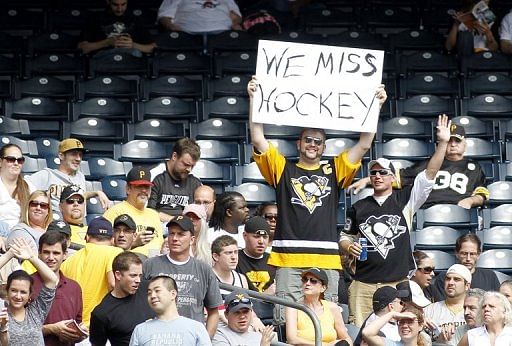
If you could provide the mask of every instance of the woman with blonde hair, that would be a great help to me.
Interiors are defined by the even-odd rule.
[[[402,312],[393,311],[386,313],[367,325],[362,331],[363,337],[369,346],[426,346],[425,340],[420,335],[425,325],[425,322],[422,309],[407,302]],[[381,328],[393,319],[397,321],[399,335],[401,340],[399,341],[393,341],[378,335]]]

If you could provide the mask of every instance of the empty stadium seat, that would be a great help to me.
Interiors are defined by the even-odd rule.
[[[174,75],[167,75],[169,76],[164,76],[154,79],[145,79],[142,84],[144,99],[148,99],[152,98],[170,96],[185,98],[191,98],[198,99],[202,98],[202,82],[199,80],[193,80],[182,76]]]
[[[64,75],[83,76],[85,71],[84,67],[84,63],[81,57],[78,57],[71,55],[59,53],[47,53],[31,58],[27,58],[25,61],[25,76],[29,78],[36,75]]]
[[[467,158],[490,161],[488,160],[497,160],[501,158],[501,149],[499,143],[490,141],[480,138],[466,138],[466,149],[464,155]]]
[[[29,125],[27,120],[19,119],[20,120],[5,117],[0,115],[0,134],[11,135],[18,136],[16,137],[21,137],[30,135]]]
[[[198,119],[198,111],[195,102],[183,100],[177,98],[164,96],[166,97],[159,97],[142,102],[138,102],[138,120],[141,121],[148,118],[169,119]]]
[[[467,56],[463,56],[461,63],[461,72],[465,75],[469,75],[476,72],[489,71],[500,71],[508,73],[511,67],[509,57],[499,52],[484,51],[484,52],[475,53]]]
[[[210,160],[214,162],[240,162],[240,149],[238,143],[231,142],[227,142],[216,140],[196,140],[197,144],[201,147],[201,159],[205,159]]]
[[[454,124],[463,126],[467,137],[481,137],[489,139],[495,139],[494,121],[481,120],[481,119],[470,116],[460,116],[451,119],[453,125]]]
[[[113,145],[125,139],[127,137],[123,122],[119,122],[109,121],[101,118],[87,117],[71,122],[64,122],[63,127],[64,137],[70,137],[77,138],[84,141],[84,145],[89,152],[88,155],[99,156],[113,156]]]
[[[149,119],[133,124],[128,124],[128,136],[129,140],[136,139],[150,139],[158,141],[165,141],[176,140],[185,136],[185,131],[184,124],[161,119]]]
[[[129,161],[141,163],[156,163],[163,160],[169,156],[170,148],[169,149],[163,144],[159,142],[148,140],[133,140],[124,144],[114,144],[114,159],[120,161]]]
[[[192,174],[201,180],[205,184],[212,186],[212,185],[216,185],[220,188],[215,191],[223,190],[224,186],[231,184],[233,179],[232,175],[232,169],[230,165],[226,164],[217,163],[212,161],[202,159],[197,162],[192,171]]]
[[[259,183],[245,183],[232,187],[227,187],[226,190],[229,191],[235,191],[241,193],[244,197],[247,202],[248,206],[257,206],[264,202],[275,201],[275,190],[268,185]]]
[[[466,115],[484,118],[510,117],[512,114],[512,100],[501,95],[489,94],[482,94],[469,99],[463,99],[461,103],[461,114]]]
[[[31,140],[23,140],[16,137],[7,135],[2,135],[4,136],[0,136],[0,145],[10,144],[14,144],[20,147],[23,155],[27,155],[29,156],[36,157],[38,156],[38,152],[36,142]]]
[[[477,261],[477,267],[485,268],[500,271],[506,274],[512,273],[512,250],[508,249],[495,249],[491,250],[488,250],[481,253],[479,258]]]
[[[204,75],[210,73],[210,62],[208,57],[195,53],[178,52],[180,53],[168,53],[155,55],[153,62],[152,76],[157,77],[162,75],[173,74],[198,75]]]
[[[35,173],[47,167],[47,164],[45,159],[41,158],[37,158],[25,157],[25,161],[23,165],[22,164],[22,168],[21,172],[24,174],[30,174]]]
[[[494,227],[482,230],[481,235],[482,242],[483,246],[483,250],[494,249],[512,248],[512,226],[496,226]]]
[[[490,194],[489,203],[493,204],[512,203],[512,182],[506,181],[497,181],[487,186]]]
[[[45,97],[69,100],[73,99],[75,95],[74,84],[72,80],[65,80],[50,76],[41,76],[23,80],[17,80],[14,84],[14,98],[18,99],[25,97]]]
[[[451,117],[458,114],[455,102],[452,98],[445,98],[434,95],[425,95],[418,95],[410,97],[406,99],[397,101],[397,113],[399,116],[420,117],[432,118],[436,117],[440,114],[446,114]]]
[[[126,199],[126,181],[123,176],[123,178],[110,177],[108,176],[101,179],[102,191],[108,196],[110,200],[122,200]]]
[[[495,207],[488,209],[484,209],[484,227],[488,228],[489,227],[509,225],[512,225],[512,204],[502,204]]]
[[[230,96],[224,96],[211,101],[207,101],[203,103],[204,111],[204,115],[206,119],[211,118],[219,118],[239,120],[248,120],[249,106],[249,101],[246,97]]]
[[[207,38],[208,51],[212,54],[228,51],[253,51],[257,50],[258,44],[258,40],[257,36],[256,36],[244,31],[236,31],[232,30],[230,31],[225,31],[221,33],[214,35],[209,35]]]
[[[135,100],[139,98],[137,80],[130,80],[116,76],[99,76],[93,79],[81,81],[78,84],[78,98],[82,100],[93,97],[114,98],[125,98]]]
[[[14,118],[18,118],[30,120],[68,120],[68,107],[67,103],[58,101],[45,97],[26,97],[19,100],[6,101],[5,106],[5,114]]]
[[[476,209],[465,209],[459,206],[451,204],[438,204],[426,209],[422,209],[418,210],[416,216],[417,228],[422,229],[429,226],[446,226],[458,229],[462,229],[466,231],[475,230],[478,228],[478,217]]]
[[[348,150],[356,144],[356,141],[348,138],[333,138],[325,140],[325,146],[326,146],[324,151],[323,156],[330,158],[337,156],[344,151]]]
[[[251,79],[251,75],[230,75],[224,77],[220,79],[216,79],[210,80],[208,94],[210,98],[216,97],[231,96],[247,97],[247,84]]]
[[[456,240],[462,235],[466,233],[460,230],[457,230],[450,227],[442,226],[429,226],[415,232],[415,250],[435,250],[452,251],[455,247]]]
[[[429,257],[433,259],[433,261],[435,264],[436,270],[437,272],[441,271],[446,270],[451,266],[456,263],[455,258],[455,256],[446,252],[439,250],[426,250],[428,251],[424,251]]]
[[[87,159],[88,161],[90,174],[89,178],[96,180],[109,176],[114,177],[125,177],[133,166],[131,162],[125,162],[117,161],[107,157],[92,157]]]
[[[134,120],[134,112],[132,103],[118,100],[113,98],[101,97],[94,97],[81,102],[77,102],[73,103],[73,118],[75,119],[87,117],[94,117],[112,120]]]
[[[389,159],[423,160],[429,158],[432,154],[434,152],[432,144],[421,140],[406,138],[396,138],[384,143],[376,143],[376,157],[385,157]]]
[[[46,32],[32,36],[27,39],[27,52],[31,57],[39,54],[54,53],[75,53],[77,50],[77,45],[79,40],[78,36],[74,36],[63,32],[53,31],[55,32]]]
[[[236,166],[235,167],[235,185],[239,185],[246,182],[254,182],[265,183],[265,180],[255,162],[250,162],[252,163]]]
[[[165,32],[160,34],[155,38],[155,42],[157,46],[157,51],[168,52],[185,52],[189,51],[202,52],[203,48],[203,39],[201,35],[194,35],[179,31],[172,32]]]
[[[113,74],[146,76],[149,75],[149,68],[147,59],[145,56],[139,57],[134,57],[133,55],[125,53],[117,53],[114,55],[106,55],[99,57],[93,57],[89,59],[89,76],[94,77],[98,75],[109,75]]]
[[[224,52],[214,56],[214,76],[221,77],[227,74],[254,74],[256,69],[256,64],[257,52],[236,52],[228,53]]]
[[[409,138],[423,138],[427,141],[432,140],[433,134],[433,123],[429,121],[420,121],[414,118],[404,117],[397,117],[388,120],[380,121],[378,125],[380,128],[377,134],[378,140],[387,139],[391,139],[400,137]]]
[[[207,139],[226,140],[230,141],[237,140],[243,140],[247,138],[247,124],[244,122],[235,122],[227,119],[215,118],[211,118],[196,124],[191,124],[191,137],[198,139]]]
[[[452,74],[458,71],[458,65],[453,55],[444,55],[438,52],[432,51],[425,51],[423,52],[419,52],[408,55],[402,55],[400,59],[400,71],[403,76],[411,73],[424,72],[442,72]]]
[[[512,78],[504,73],[490,72],[486,72],[482,73],[478,73],[463,80],[464,90],[464,97],[472,97],[477,95],[486,94],[509,95],[512,93]]]
[[[457,78],[444,76],[438,73],[418,73],[399,80],[400,98],[406,98],[412,95],[417,95],[426,94],[443,96],[444,95],[455,97],[459,96],[459,83]]]

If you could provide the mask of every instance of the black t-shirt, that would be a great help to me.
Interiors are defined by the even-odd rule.
[[[154,42],[154,40],[148,30],[147,30],[139,25],[137,19],[127,11],[121,16],[117,16],[107,9],[106,11],[98,14],[95,14],[93,18],[90,18],[86,27],[81,36],[81,41],[95,42],[100,41],[112,36],[117,36],[123,34],[129,34],[134,42],[142,44],[148,44]]]
[[[94,345],[105,345],[108,339],[112,346],[128,346],[135,326],[151,318],[155,318],[155,314],[151,309],[147,301],[147,289],[149,281],[142,281],[135,295],[130,295],[124,298],[114,298],[111,293],[107,294],[102,301],[93,311],[91,315],[90,330],[90,335],[89,340]]]
[[[247,277],[249,286],[250,289],[261,293],[274,283],[276,268],[267,264],[269,253],[264,253],[262,258],[258,259],[250,257],[242,250],[239,250],[238,264],[236,270]]]

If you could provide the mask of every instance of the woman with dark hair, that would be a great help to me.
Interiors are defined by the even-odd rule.
[[[422,251],[416,250],[413,254],[417,269],[413,273],[410,281],[412,281],[420,287],[423,294],[425,298],[432,302],[433,302],[432,294],[429,288],[432,281],[435,275],[434,271],[435,269],[435,265],[433,259],[429,257],[426,253]]]
[[[20,147],[14,144],[6,144],[0,148],[0,220],[6,222],[10,228],[17,224],[20,220],[21,210],[21,206],[26,204],[30,194],[35,188],[27,183],[21,174],[22,167],[25,160]],[[7,236],[7,234],[0,234],[2,236]]]
[[[386,313],[367,325],[362,331],[364,339],[369,346],[427,346],[425,339],[420,334],[422,331],[425,323],[422,309],[410,304],[406,304],[404,310],[401,312],[393,311]],[[386,339],[385,337],[379,336],[380,329],[393,319],[397,321],[399,334],[401,339],[399,342]]]
[[[209,222],[208,237],[208,243],[210,244],[218,237],[222,235],[229,235],[236,239],[239,248],[245,248],[245,243],[243,237],[243,227],[239,227],[245,223],[249,216],[249,210],[245,199],[242,194],[234,191],[228,191],[221,194],[216,200],[211,218]]]
[[[317,316],[320,323],[322,335],[322,343],[326,345],[348,345],[353,343],[348,333],[344,324],[340,308],[336,303],[324,300],[324,293],[327,289],[328,285],[328,277],[324,270],[316,268],[312,268],[302,273],[301,278],[303,285],[303,299],[301,303],[310,308]],[[303,312],[296,309],[287,307],[285,311],[286,321],[286,331],[287,343],[294,345],[314,345],[315,332],[310,318]]]
[[[38,296],[35,300],[30,302],[29,299],[32,292],[33,280],[29,274],[22,270],[18,270],[11,273],[8,278],[6,288],[7,292],[8,312],[9,319],[6,326],[0,326],[0,334],[8,332],[9,345],[25,345],[44,346],[42,327],[55,296],[56,287],[58,279],[55,273],[43,262],[38,258],[37,254],[23,238],[13,240],[9,250],[4,255],[0,257],[0,269],[14,257],[20,260],[28,260],[36,268],[42,279],[44,284]]]

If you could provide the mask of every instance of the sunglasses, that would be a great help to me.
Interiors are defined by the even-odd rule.
[[[308,144],[314,143],[315,145],[320,146],[323,142],[323,140],[319,138],[309,136],[305,136],[307,137],[304,137],[305,142]]]
[[[43,202],[34,201],[30,201],[29,204],[30,207],[35,208],[39,206],[42,210],[47,210],[49,207],[49,203]]]
[[[399,319],[397,322],[398,325],[411,325],[415,323],[420,321],[416,318],[401,318],[403,319]]]
[[[304,283],[304,284],[308,282],[308,281],[312,283],[311,284],[315,285],[321,281],[315,278],[307,277],[309,278],[303,277],[301,279],[302,283]]]
[[[68,205],[72,205],[76,203],[79,204],[83,204],[85,200],[84,199],[84,198],[79,197],[81,198],[70,198],[65,200]]]
[[[264,214],[264,218],[267,220],[277,220],[277,216],[279,215],[276,214]]]
[[[435,267],[424,267],[420,268],[416,268],[425,274],[429,274],[435,271]]]
[[[369,170],[370,176],[376,176],[377,174],[377,173],[381,176],[393,175],[392,174],[392,172],[390,170],[386,169],[377,169],[373,170]]]
[[[17,157],[19,158],[12,156],[6,156],[1,158],[11,164],[16,162],[20,165],[21,165],[25,162],[25,158],[23,157]]]
[[[245,298],[239,298],[235,299],[230,302],[229,302],[228,306],[228,310],[240,304],[248,304],[252,306],[252,303],[250,299],[243,297]]]

